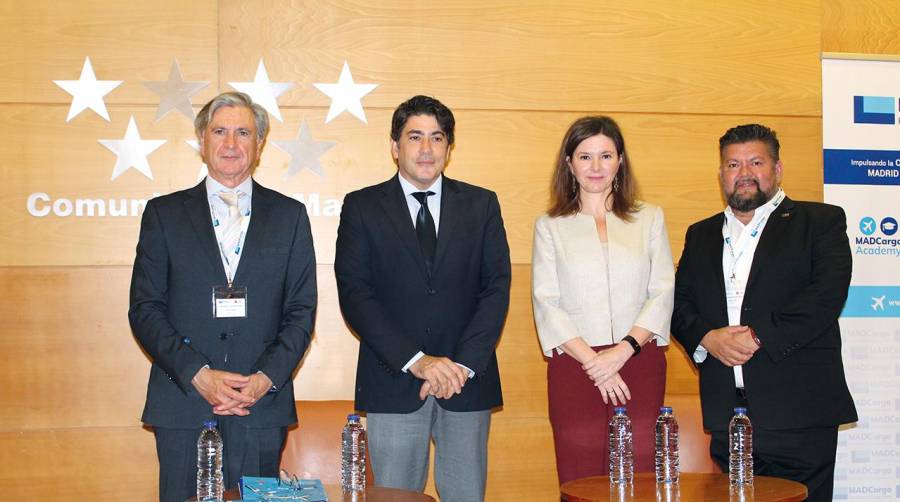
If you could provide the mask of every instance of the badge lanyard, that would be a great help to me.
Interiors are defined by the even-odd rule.
[[[751,230],[749,236],[742,234],[743,239],[740,238],[739,249],[736,254],[728,227],[728,217],[724,219],[722,231],[724,241],[726,245],[732,260],[731,267],[731,273],[729,278],[732,282],[736,280],[736,270],[738,262],[744,255],[751,241],[757,238],[763,226],[774,209],[778,206],[785,196],[783,191],[779,189],[779,191],[770,203],[771,207],[767,214],[758,221]]]
[[[225,265],[226,273],[229,287],[231,286],[234,276],[239,257],[243,247],[250,221],[251,210],[248,208],[244,215],[241,226],[241,230],[237,244],[231,257],[224,249],[222,238],[222,233],[221,222],[218,216],[218,210],[215,206],[211,204],[213,224],[220,253]]]

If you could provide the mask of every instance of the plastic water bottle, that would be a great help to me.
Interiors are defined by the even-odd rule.
[[[679,458],[678,435],[678,424],[672,412],[672,408],[664,406],[660,410],[660,414],[656,422],[655,460],[656,482],[661,483],[677,483],[679,479]]]
[[[343,427],[342,438],[341,483],[343,491],[349,492],[365,490],[366,480],[366,449],[367,445],[366,432],[361,423],[359,415],[353,414],[348,416],[348,423]]]
[[[223,473],[222,467],[223,463],[223,442],[217,427],[217,421],[212,420],[204,422],[197,444],[198,457],[197,486],[197,501],[222,501],[224,488]]]
[[[609,422],[609,434],[610,462],[609,477],[612,484],[632,483],[633,479],[633,448],[632,425],[624,407],[614,407],[614,415]]]
[[[730,453],[729,464],[729,479],[732,486],[753,484],[752,432],[753,428],[744,407],[738,407],[734,409],[734,414],[729,426],[729,449]]]

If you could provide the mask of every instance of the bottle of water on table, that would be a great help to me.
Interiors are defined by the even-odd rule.
[[[343,427],[342,438],[341,477],[341,485],[344,492],[365,491],[366,479],[366,449],[367,443],[366,432],[361,423],[359,415],[352,414],[348,416],[348,423]]]
[[[678,423],[673,414],[671,407],[664,406],[660,410],[660,414],[656,422],[655,460],[656,482],[661,483],[677,483],[679,479]]]
[[[752,432],[753,428],[747,414],[746,407],[736,407],[729,426],[729,477],[731,486],[749,485],[753,484]]]
[[[223,442],[215,420],[204,421],[197,445],[198,456],[197,467],[197,501],[213,501],[218,502],[223,500],[224,483],[222,466],[223,462]]]
[[[633,479],[633,451],[632,424],[626,413],[626,407],[614,407],[614,414],[609,423],[609,434],[610,462],[609,477],[612,484],[632,483]]]

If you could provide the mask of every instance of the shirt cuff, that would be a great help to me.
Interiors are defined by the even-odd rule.
[[[466,366],[460,363],[454,363],[468,372],[467,373],[467,378],[470,379],[474,377],[475,376],[475,372]]]
[[[708,351],[702,345],[698,345],[694,352],[693,357],[694,362],[698,364],[702,363],[706,359],[708,355]]]
[[[425,355],[422,351],[419,351],[402,367],[401,372],[407,373],[410,367]]]

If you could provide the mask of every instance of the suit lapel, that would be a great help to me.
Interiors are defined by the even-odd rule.
[[[246,284],[246,277],[252,277],[252,270],[258,263],[260,259],[260,251],[265,236],[265,232],[269,225],[269,220],[271,213],[270,207],[271,201],[267,192],[254,179],[251,206],[251,217],[237,269],[234,279],[236,283]]]
[[[391,226],[395,231],[402,247],[406,249],[416,264],[424,279],[428,279],[428,272],[425,267],[424,257],[422,254],[413,224],[410,218],[409,209],[396,174],[392,179],[381,185],[382,195],[380,203]],[[440,238],[438,243],[440,247]]]
[[[199,248],[203,250],[215,275],[219,275],[225,281],[225,271],[222,263],[218,245],[212,223],[204,180],[188,192],[189,196],[184,205],[195,234],[199,242]]]
[[[440,226],[438,233],[433,274],[438,269],[450,243],[454,241],[454,236],[457,225],[460,219],[462,195],[458,184],[454,180],[448,179],[445,175],[443,182],[441,198],[440,219]]]
[[[724,248],[724,241],[722,235],[722,227],[724,223],[724,213],[720,213],[714,220],[707,236],[703,251],[703,256],[707,257],[712,265],[712,270],[714,275],[713,288],[709,293],[716,302],[720,303],[720,311],[726,325],[728,320],[725,286],[725,279],[722,264],[722,255]]]
[[[770,263],[778,248],[778,243],[782,241],[782,237],[789,228],[795,206],[794,202],[786,196],[779,206],[771,213],[760,237],[760,240],[755,251],[748,278],[746,290],[749,291],[755,280],[759,276],[761,269],[766,263]]]

